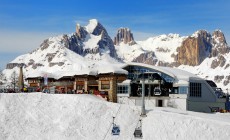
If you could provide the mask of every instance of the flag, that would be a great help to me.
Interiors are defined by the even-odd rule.
[[[44,76],[44,85],[48,85],[48,77],[46,73]]]

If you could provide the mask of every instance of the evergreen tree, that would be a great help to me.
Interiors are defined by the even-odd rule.
[[[6,82],[6,78],[1,69],[0,70],[0,85],[2,85]]]
[[[18,85],[18,75],[14,70],[10,77],[11,84],[11,88],[12,86],[15,93],[16,90],[16,86]]]

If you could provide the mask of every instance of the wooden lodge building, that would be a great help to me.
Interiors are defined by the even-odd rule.
[[[90,94],[107,93],[107,100],[111,102],[127,103],[128,104],[141,105],[141,98],[140,96],[143,91],[146,97],[147,95],[148,103],[145,105],[159,107],[172,107],[187,110],[203,112],[210,112],[217,109],[226,109],[230,110],[230,97],[223,93],[221,89],[217,87],[215,83],[212,81],[205,80],[195,75],[185,71],[174,68],[153,66],[139,63],[129,63],[121,65],[103,68],[95,70],[74,71],[51,73],[33,73],[32,75],[28,75],[27,78],[30,88],[39,89],[41,90],[45,88],[54,89],[52,93],[88,93]]]
[[[35,92],[38,88],[41,92],[41,90],[47,88],[55,87],[55,93],[73,93],[80,94],[84,93],[95,94],[95,92],[104,92],[108,94],[108,101],[115,102],[117,102],[117,95],[116,91],[117,87],[117,84],[122,82],[126,80],[127,74],[127,72],[123,71],[112,71],[114,72],[104,73],[100,73],[98,74],[94,72],[90,72],[86,74],[81,72],[77,73],[78,72],[63,72],[59,74],[59,77],[55,77],[54,74],[50,74],[48,73],[44,74],[40,74],[32,76],[28,76],[26,79],[28,82],[30,88],[34,89]],[[46,78],[47,76],[47,83],[45,82]]]

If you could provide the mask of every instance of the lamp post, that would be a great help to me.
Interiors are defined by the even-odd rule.
[[[142,73],[142,104],[141,115],[142,117],[146,117],[147,115],[146,116],[145,103],[145,84],[144,73]]]
[[[24,87],[24,83],[23,74],[23,66],[21,63],[20,68],[18,82],[19,89],[22,93]],[[14,88],[14,90],[15,90],[15,89]]]

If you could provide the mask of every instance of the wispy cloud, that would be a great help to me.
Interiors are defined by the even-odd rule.
[[[0,32],[0,48],[1,52],[12,53],[26,53],[31,51],[36,48],[38,48],[43,41],[45,39],[51,36],[53,36],[56,34],[52,33],[35,32],[17,31],[8,30],[4,30]]]

